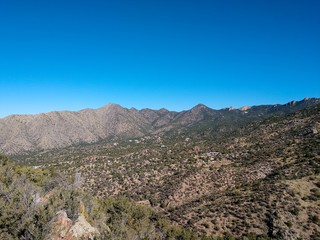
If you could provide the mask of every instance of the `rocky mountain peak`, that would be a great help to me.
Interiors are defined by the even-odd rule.
[[[291,106],[296,104],[297,103],[294,99],[293,101],[287,103],[286,105],[287,105]]]
[[[111,109],[122,108],[119,104],[109,103],[108,104],[100,108],[105,109]]]
[[[159,109],[159,112],[163,113],[168,112],[168,110],[164,108],[160,108],[162,109]]]
[[[208,109],[208,107],[203,104],[199,104],[194,107],[191,109]]]
[[[251,108],[250,106],[244,106],[238,109],[241,111],[245,111]]]

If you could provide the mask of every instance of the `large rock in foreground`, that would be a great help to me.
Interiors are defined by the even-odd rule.
[[[49,240],[67,240],[90,239],[94,239],[94,236],[99,235],[99,233],[97,229],[93,227],[86,221],[85,217],[81,214],[80,215],[74,224],[73,221],[67,217],[67,215],[65,211],[62,210],[58,212],[57,213],[55,217],[51,222],[50,225],[50,231],[46,238],[44,239]]]

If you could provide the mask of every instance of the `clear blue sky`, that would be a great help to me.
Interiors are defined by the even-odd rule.
[[[229,106],[239,107],[249,105],[283,103],[293,100],[300,100],[306,97],[320,97],[320,0],[314,0],[225,0],[221,1],[215,0],[151,0],[124,1],[40,0],[0,0],[0,118],[11,114],[36,113],[57,110],[77,110],[89,107],[98,108],[110,102],[119,104],[125,107],[148,108],[157,109],[163,107],[173,110],[188,109],[199,103],[217,109]]]

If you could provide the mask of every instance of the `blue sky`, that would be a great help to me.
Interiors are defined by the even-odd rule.
[[[164,107],[173,110],[188,109],[199,103],[217,109],[229,106],[239,107],[246,105],[285,103],[292,100],[300,100],[306,97],[320,97],[320,0],[254,0],[250,1],[228,0],[220,1],[212,0],[182,1],[173,0],[101,1],[63,0],[33,1],[1,0],[0,8],[0,118],[12,114],[29,114],[59,110],[79,110],[85,108],[98,108],[110,102],[119,104],[125,107],[148,108],[158,109]]]

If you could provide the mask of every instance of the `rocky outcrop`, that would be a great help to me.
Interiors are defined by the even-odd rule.
[[[97,229],[93,227],[86,221],[85,217],[81,214],[75,222],[73,226],[71,227],[69,231],[72,235],[73,236],[77,238],[75,239],[83,239],[81,238],[89,239],[93,239],[94,235],[98,235],[98,233]]]
[[[248,106],[244,106],[238,109],[241,111],[245,111],[250,109],[252,107]]]
[[[50,230],[46,238],[44,239],[49,240],[67,240],[90,239],[94,239],[95,236],[99,235],[99,234],[98,230],[90,225],[82,214],[81,213],[77,220],[73,223],[73,221],[67,217],[67,215],[65,211],[61,210],[61,211],[57,212],[56,216],[52,220],[49,225]]]
[[[76,240],[76,238],[71,236],[73,235],[69,233],[69,231],[73,224],[72,220],[69,219],[65,211],[61,210],[62,211],[57,212],[56,216],[53,218],[49,225],[50,230],[49,233],[45,239],[48,240],[60,240],[65,239],[72,240]]]

